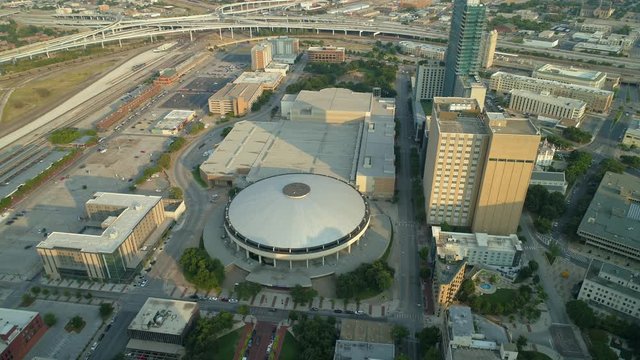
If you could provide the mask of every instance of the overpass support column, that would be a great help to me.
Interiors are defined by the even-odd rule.
[[[335,35],[335,30],[332,30],[332,35]]]
[[[319,34],[319,29],[316,29],[316,33]]]
[[[239,251],[240,249],[239,245],[236,243],[236,251]]]
[[[326,257],[322,256],[322,264],[324,267],[325,263],[325,258]]]
[[[306,259],[306,267],[309,268],[309,259]]]
[[[221,40],[222,38],[222,30],[223,29],[219,28],[219,36]]]
[[[153,40],[153,34],[150,34],[150,39],[151,43],[155,42]]]
[[[362,34],[362,31],[359,31],[359,35],[361,38]]]
[[[273,265],[275,269],[277,266],[275,257],[273,260]]]
[[[290,269],[292,269],[292,260],[289,261]]]
[[[351,251],[351,244],[349,244],[348,248],[348,252],[350,255]]]
[[[250,33],[250,38],[254,37],[252,35],[252,28],[250,25],[249,29]]]
[[[231,33],[231,37],[233,40],[234,36],[233,27],[230,27]]]
[[[105,46],[104,45],[104,41],[101,42],[101,47],[104,48]]]
[[[246,254],[246,258],[249,259],[250,257],[248,249],[245,249]]]
[[[258,255],[260,265],[261,263],[262,265],[262,256],[260,255]]]
[[[345,35],[347,35],[347,30],[344,30]]]
[[[190,41],[193,41],[193,32],[191,31],[189,31],[190,39]]]
[[[337,251],[336,254],[336,261],[340,260],[339,259],[339,251]]]
[[[119,45],[122,49],[122,42],[120,38],[118,41],[119,43]],[[86,44],[85,47],[86,49]]]

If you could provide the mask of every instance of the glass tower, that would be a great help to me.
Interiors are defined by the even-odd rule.
[[[480,68],[481,62],[480,52],[482,36],[485,24],[486,16],[486,7],[477,0],[454,0],[454,4],[448,46],[446,56],[446,66],[443,96],[454,96],[454,90],[457,77],[462,76],[472,76],[477,74]]]

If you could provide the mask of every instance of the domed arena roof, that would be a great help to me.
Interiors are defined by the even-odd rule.
[[[367,223],[369,215],[368,206],[365,199],[355,188],[344,182],[328,176],[313,174],[284,174],[263,179],[246,187],[233,198],[227,209],[228,223],[241,235],[263,247],[286,249],[312,249],[337,241]]]

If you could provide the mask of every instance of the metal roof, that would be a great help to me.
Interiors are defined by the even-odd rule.
[[[270,247],[297,249],[311,248],[333,242],[351,233],[360,225],[367,215],[367,206],[361,194],[349,184],[327,176],[312,174],[285,174],[264,179],[253,184],[242,190],[228,205],[228,220],[235,230],[245,237],[257,243]]]

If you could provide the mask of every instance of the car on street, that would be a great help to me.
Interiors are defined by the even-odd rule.
[[[339,309],[335,309],[334,312],[335,313],[343,313],[343,311]]]
[[[311,307],[310,311],[311,310],[312,311],[316,311],[320,310],[316,307]]]

